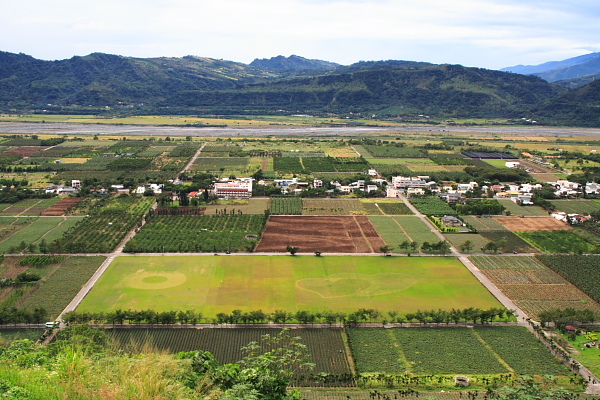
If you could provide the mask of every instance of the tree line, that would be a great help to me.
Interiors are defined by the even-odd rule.
[[[154,310],[117,310],[97,313],[72,311],[62,316],[65,323],[72,324],[84,324],[88,323],[121,325],[126,323],[135,324],[165,325],[210,323],[215,325],[238,324],[263,324],[267,323],[284,324],[296,323],[305,324],[327,324],[332,325],[337,323],[352,326],[358,326],[362,323],[400,324],[409,323],[419,323],[424,325],[439,324],[479,323],[483,324],[501,321],[507,322],[514,318],[514,311],[502,308],[492,308],[485,310],[478,308],[470,307],[465,309],[437,310],[420,310],[410,313],[401,314],[397,311],[388,311],[384,313],[374,309],[367,309],[363,308],[351,313],[328,311],[318,311],[300,310],[293,312],[282,310],[276,310],[271,313],[266,313],[261,310],[250,311],[234,310],[229,313],[219,313],[212,317],[206,317],[200,312],[189,310],[158,311]]]

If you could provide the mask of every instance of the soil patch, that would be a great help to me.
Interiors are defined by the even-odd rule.
[[[543,231],[566,230],[571,229],[571,227],[563,222],[551,217],[494,217],[495,220],[500,223],[510,231],[514,231],[518,232],[525,231]]]
[[[263,233],[261,242],[254,251],[261,252],[287,252],[286,246],[290,245],[299,247],[301,253],[318,251],[337,253],[376,253],[380,252],[379,248],[386,245],[366,216],[271,216]]]

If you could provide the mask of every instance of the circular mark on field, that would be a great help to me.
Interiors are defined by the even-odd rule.
[[[152,290],[153,289],[165,289],[181,285],[188,279],[185,274],[177,272],[150,272],[142,270],[138,270],[137,272],[126,279],[126,285],[131,288]]]
[[[168,278],[164,276],[150,276],[143,279],[142,278],[142,282],[147,283],[153,284],[160,283],[164,282],[168,280]]]
[[[405,290],[416,284],[419,281],[413,277],[407,275],[396,273],[364,274],[354,273],[337,273],[325,277],[317,278],[307,278],[296,281],[296,286],[301,289],[307,291],[312,292],[323,298],[351,297],[352,296],[369,296],[382,295],[400,292]]]

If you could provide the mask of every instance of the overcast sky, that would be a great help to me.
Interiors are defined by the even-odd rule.
[[[521,64],[529,65],[568,58],[600,50],[600,3],[595,0],[331,0],[77,0],[6,0],[0,16],[0,50],[31,55],[36,58],[52,60],[98,52],[137,57],[180,56],[193,55],[250,63],[254,58],[295,55],[347,64],[365,60],[408,60],[457,64],[494,69]]]

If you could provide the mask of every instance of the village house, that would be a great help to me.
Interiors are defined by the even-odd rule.
[[[454,216],[449,216],[447,215],[441,218],[441,222],[443,226],[454,227],[461,227],[463,226],[463,222],[458,218]]]

